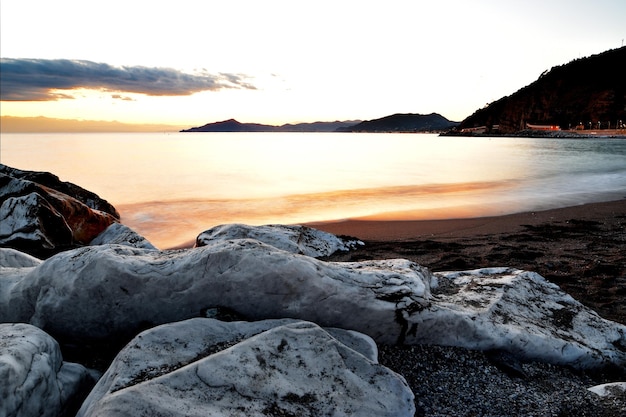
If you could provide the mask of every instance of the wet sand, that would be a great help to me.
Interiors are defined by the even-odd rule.
[[[365,242],[365,246],[349,254],[337,254],[328,260],[355,261],[369,259],[406,258],[425,266],[434,271],[470,269],[497,266],[508,266],[537,272],[552,282],[557,284],[576,299],[598,312],[603,317],[626,324],[626,199],[616,201],[590,204],[551,210],[482,218],[415,221],[390,221],[356,220],[311,224],[310,226],[336,234],[357,237]]]

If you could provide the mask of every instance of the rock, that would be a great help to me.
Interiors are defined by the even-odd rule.
[[[85,385],[92,386],[95,382],[88,371],[81,365],[63,362],[58,344],[48,335],[36,327],[26,324],[0,324],[0,385],[0,415],[5,416],[33,417],[48,416],[54,417],[75,412],[76,403],[80,403],[86,394],[82,391]]]
[[[609,383],[598,385],[588,388],[588,390],[602,397],[622,397],[626,396],[626,382],[615,382],[613,383]]]
[[[502,350],[523,358],[573,366],[577,368],[599,368],[613,365],[626,366],[626,326],[603,319],[598,314],[584,306],[536,273],[506,268],[487,268],[470,271],[436,273],[439,285],[433,285],[433,302],[424,310],[407,315],[407,343],[416,343],[418,338],[422,343],[455,346],[481,350]]]
[[[113,223],[89,243],[89,245],[119,244],[139,248],[156,250],[157,248],[150,243],[147,239],[140,235],[130,228],[119,223]]]
[[[36,193],[32,193],[26,196],[12,197],[4,200],[0,206],[0,245],[12,247],[40,256],[59,250],[70,248],[73,243],[72,232],[62,216],[42,197]]]
[[[426,269],[405,260],[372,261],[355,264],[326,263],[306,256],[291,254],[254,240],[226,241],[190,250],[161,252],[118,245],[91,246],[57,254],[34,269],[26,269],[22,277],[0,287],[0,300],[8,300],[0,305],[0,320],[6,322],[29,322],[60,338],[107,340],[117,337],[126,338],[149,326],[200,316],[204,310],[215,307],[227,307],[248,318],[257,319],[293,317],[316,322],[328,327],[340,327],[360,331],[382,341],[395,343],[403,327],[396,321],[397,309],[428,302],[430,273]]]
[[[288,319],[267,320],[255,322],[225,322],[213,319],[195,318],[171,324],[167,324],[155,327],[134,338],[119,354],[92,392],[90,398],[99,398],[108,393],[114,392],[129,384],[129,381],[138,381],[157,377],[166,371],[170,372],[192,362],[236,344],[243,340],[273,328],[298,322],[298,320]],[[344,330],[327,328],[326,330],[343,343],[367,357],[371,362],[377,362],[377,348],[374,342],[368,337],[359,333]]]
[[[94,193],[83,188],[75,184],[68,182],[62,182],[57,176],[47,172],[25,171],[13,168],[0,164],[0,173],[10,177],[24,180],[41,185],[47,188],[52,189],[69,196],[77,200],[92,209],[107,213],[119,220],[120,216],[117,210],[111,204]]]
[[[329,233],[304,226],[270,225],[262,226],[251,226],[240,224],[228,224],[215,227],[201,233],[196,240],[196,248],[218,241],[250,238],[289,252],[314,257],[329,256],[338,251],[347,251],[355,249],[357,245],[363,245],[363,242],[349,238],[341,238]]]
[[[14,249],[6,248],[0,248],[0,268],[26,268],[31,267],[38,266],[42,261],[34,257]]]
[[[19,282],[28,271],[41,264],[42,261],[31,256],[13,249],[5,248],[0,248],[0,306],[5,306],[9,304],[10,289],[18,282]],[[0,314],[0,323],[11,322],[7,316]],[[3,307],[0,307],[0,311],[2,311]]]
[[[33,268],[14,269],[0,284],[0,320],[6,322],[28,322],[41,328],[60,340],[80,343],[86,341],[127,341],[139,331],[151,326],[201,316],[207,309],[223,307],[252,320],[289,317],[315,322],[322,326],[349,329],[367,334],[380,344],[438,344],[484,350],[500,350],[520,357],[585,368],[615,365],[623,367],[626,362],[626,326],[605,320],[535,273],[503,268],[432,274],[426,269],[406,260],[369,261],[350,263],[332,263],[283,251],[255,240],[241,239],[216,242],[210,245],[189,250],[160,252],[117,245],[94,246],[60,253]]]
[[[413,416],[415,412],[413,395],[402,377],[376,363],[369,348],[374,343],[364,335],[335,329],[332,333],[312,323],[289,320],[278,320],[249,323],[240,322],[226,323],[211,319],[193,319],[188,321],[160,326],[140,334],[123,349],[78,412],[79,417],[114,414],[119,416],[154,415],[243,415],[247,416],[280,415],[316,416],[324,415]],[[360,346],[366,348],[365,353],[353,349]]]
[[[49,187],[21,178],[29,176],[22,171],[16,170],[0,165],[0,246],[15,248],[38,257],[47,257],[60,251],[89,243],[111,224],[118,221],[116,212],[112,214],[92,208],[75,198]],[[61,189],[82,190],[81,196],[94,206],[98,206],[90,196],[93,194],[69,183],[60,183],[67,185]],[[44,178],[48,183],[50,174],[34,173],[34,178]],[[18,175],[17,178],[2,172]]]

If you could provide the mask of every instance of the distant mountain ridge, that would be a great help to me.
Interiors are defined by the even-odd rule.
[[[369,121],[343,121],[288,124],[277,126],[254,123],[241,123],[234,119],[210,123],[199,127],[182,130],[182,132],[412,132],[445,131],[456,126],[460,123],[450,121],[439,114],[433,113],[426,115],[410,114],[396,114]]]
[[[425,114],[417,114],[407,113],[405,114],[396,114],[377,119],[362,122],[350,127],[340,129],[340,131],[349,132],[424,132],[445,131],[457,126],[460,122],[454,122],[437,113]]]
[[[361,121],[345,121],[323,122],[292,124],[286,124],[279,126],[269,125],[254,123],[241,123],[234,119],[228,119],[228,120],[211,123],[198,127],[183,130],[180,132],[334,132],[341,128],[351,126]]]
[[[162,124],[141,124],[125,123],[114,121],[83,120],[50,118],[41,116],[37,117],[0,116],[0,133],[70,133],[74,132],[79,133],[116,132],[177,132],[182,126]]]
[[[588,128],[615,129],[620,121],[626,124],[626,46],[588,57],[574,60],[567,64],[555,67],[545,72],[534,82],[512,94],[504,97],[475,112],[460,123],[459,130],[468,130],[484,127],[487,133],[497,128],[501,133],[514,133],[526,129],[528,124],[559,126],[561,129]]]

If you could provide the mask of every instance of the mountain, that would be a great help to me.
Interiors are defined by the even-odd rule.
[[[196,127],[184,130],[181,132],[333,132],[339,129],[359,123],[359,121],[346,121],[324,122],[305,123],[295,124],[286,124],[279,126],[268,125],[253,123],[241,123],[234,119],[230,119],[224,121],[209,123],[200,127]]]
[[[179,126],[160,124],[139,124],[123,123],[115,121],[79,120],[50,118],[41,116],[36,117],[1,116],[0,121],[0,132],[5,133],[55,133],[78,132],[82,133],[103,132],[175,132],[179,130]]]
[[[277,126],[249,123],[241,123],[234,119],[230,119],[228,120],[206,124],[200,127],[195,127],[180,131],[183,132],[270,132],[277,131]]]
[[[574,128],[582,123],[586,130],[591,126],[597,129],[599,121],[601,128],[615,128],[619,120],[626,123],[626,46],[585,58],[575,60],[567,64],[555,67],[545,72],[534,82],[511,95],[502,98],[477,111],[461,122],[459,129],[467,129],[484,126],[489,130],[497,124],[501,133],[511,133],[526,129],[527,123],[542,125],[555,125],[563,129]]]
[[[347,132],[424,132],[448,130],[458,125],[458,122],[454,122],[450,121],[441,115],[436,113],[432,113],[428,115],[410,114],[396,114],[373,120],[365,121],[350,127],[340,129],[340,131]]]
[[[458,125],[458,122],[453,122],[436,113],[426,115],[418,114],[396,114],[369,121],[343,121],[288,124],[277,126],[252,123],[241,123],[234,119],[211,123],[198,127],[182,130],[182,132],[423,132],[448,130]]]
[[[356,120],[352,121],[345,121],[323,122],[304,123],[296,124],[285,124],[280,127],[281,131],[300,132],[334,132],[347,127],[352,126],[360,122],[360,120]]]

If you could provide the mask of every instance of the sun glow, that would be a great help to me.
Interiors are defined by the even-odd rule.
[[[505,2],[448,0],[435,2],[391,0],[383,4],[324,0],[313,3],[298,3],[276,0],[264,2],[246,0],[205,2],[191,1],[153,3],[113,0],[95,16],[79,1],[3,1],[0,16],[0,44],[3,58],[81,61],[90,72],[72,80],[98,86],[100,76],[108,83],[127,86],[105,90],[57,89],[52,101],[2,102],[1,115],[123,121],[129,123],[164,123],[190,127],[234,117],[240,121],[272,124],[377,118],[396,113],[438,113],[458,122],[483,105],[509,94],[535,80],[545,69],[618,46],[625,35],[622,17],[626,14],[626,3],[607,0],[590,2],[514,0]],[[181,96],[150,96],[165,78],[167,87]],[[151,84],[131,83],[142,75],[164,75]],[[129,73],[131,77],[113,76],[108,73]],[[178,81],[184,83],[182,90],[176,90]]]

